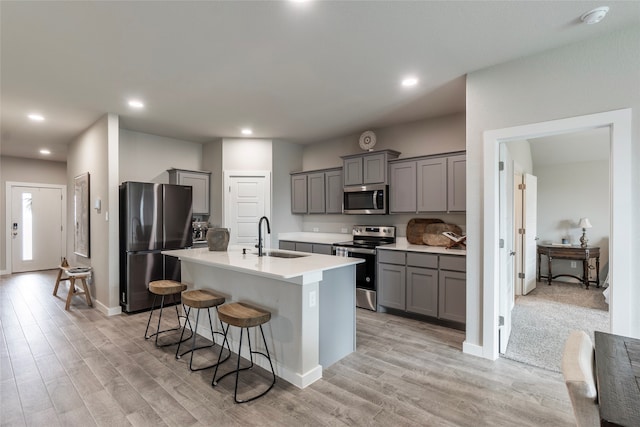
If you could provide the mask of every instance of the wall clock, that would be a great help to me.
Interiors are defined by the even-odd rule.
[[[372,150],[376,143],[376,136],[374,132],[372,131],[366,131],[361,134],[361,135],[359,139],[359,147],[366,151],[372,151]]]

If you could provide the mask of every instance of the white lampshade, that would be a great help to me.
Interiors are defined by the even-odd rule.
[[[584,217],[585,218],[580,218],[578,226],[581,228],[585,229],[588,228],[592,228],[592,226],[588,218]]]

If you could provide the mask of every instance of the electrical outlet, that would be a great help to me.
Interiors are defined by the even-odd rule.
[[[314,227],[313,230],[313,232],[318,232],[319,230],[319,228],[318,227]]]
[[[317,302],[316,299],[316,291],[311,291],[309,294],[309,307],[311,308],[315,307]]]
[[[577,264],[576,261],[571,261],[571,268],[577,268]]]

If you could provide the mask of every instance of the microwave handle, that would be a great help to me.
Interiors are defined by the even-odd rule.
[[[373,204],[374,209],[379,209],[379,207],[377,205],[377,196],[378,190],[374,190],[372,194],[373,194],[373,201],[372,206]]]

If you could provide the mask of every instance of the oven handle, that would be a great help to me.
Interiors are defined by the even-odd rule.
[[[377,254],[375,249],[355,248],[340,246],[336,246],[339,247],[345,248],[348,253],[353,253],[368,254],[373,255]]]

